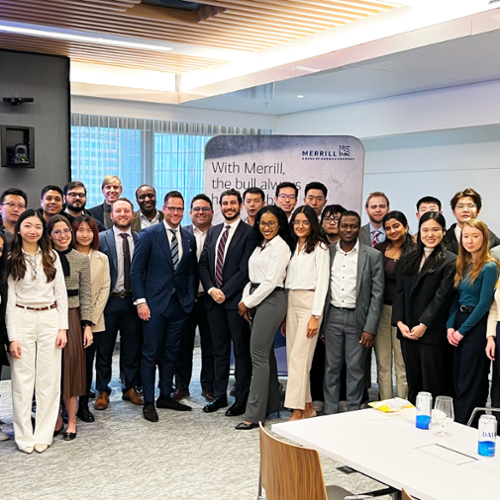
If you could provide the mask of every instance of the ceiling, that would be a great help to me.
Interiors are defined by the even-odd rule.
[[[269,84],[185,103],[181,106],[210,109],[280,115],[383,98],[392,96],[484,81],[500,79],[500,29],[486,33],[457,39],[416,49],[367,60],[361,63],[347,65],[305,76],[279,81]]]
[[[382,0],[208,0],[201,2],[176,0],[3,0],[0,3],[0,20],[101,35],[127,37],[145,42],[167,45],[172,43],[172,50],[168,52],[112,47],[103,44],[53,39],[49,37],[41,39],[34,36],[4,34],[0,35],[0,48],[68,55],[72,61],[183,74],[195,70],[209,67],[226,60],[225,56],[235,52],[252,53],[283,44],[390,11],[399,4]],[[193,56],[194,47],[216,48],[221,57]]]

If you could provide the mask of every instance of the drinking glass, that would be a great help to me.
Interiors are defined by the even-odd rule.
[[[433,434],[439,437],[451,437],[450,433],[444,431],[445,426],[449,425],[450,423],[454,421],[454,414],[453,399],[448,396],[438,396],[435,401],[435,404],[432,416],[433,416],[433,419],[436,423],[441,425],[441,429]]]

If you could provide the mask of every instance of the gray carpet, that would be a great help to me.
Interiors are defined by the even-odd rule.
[[[117,377],[118,356],[115,354],[113,389],[110,407],[104,411],[93,411],[97,420],[92,424],[78,423],[78,437],[72,442],[64,442],[61,436],[56,437],[51,447],[43,454],[26,455],[18,451],[13,439],[11,392],[10,381],[0,381],[0,419],[5,423],[2,429],[12,437],[10,441],[0,443],[0,499],[5,500],[124,500],[140,498],[156,499],[213,500],[255,500],[257,496],[259,461],[258,430],[237,431],[233,428],[242,418],[227,418],[222,410],[213,414],[205,414],[201,411],[206,401],[201,397],[198,379],[200,355],[198,347],[195,351],[194,380],[191,385],[191,397],[184,401],[194,407],[191,412],[176,412],[169,410],[158,410],[160,422],[151,424],[143,419],[141,408],[122,400]],[[335,469],[338,465],[325,457],[323,464],[326,484],[337,484],[354,492],[361,492],[376,489],[381,485],[357,473],[347,475]],[[268,420],[267,425],[289,419],[289,412],[283,412],[280,419]]]

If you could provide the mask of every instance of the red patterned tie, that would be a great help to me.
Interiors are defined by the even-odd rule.
[[[217,253],[217,260],[215,281],[218,288],[222,288],[223,278],[223,269],[225,248],[229,234],[230,226],[226,224],[225,230],[219,243]]]
[[[378,238],[379,231],[373,231],[372,247],[379,243]]]

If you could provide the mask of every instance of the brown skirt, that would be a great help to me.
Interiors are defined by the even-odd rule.
[[[67,343],[62,354],[62,398],[63,400],[78,396],[85,395],[86,391],[86,380],[85,353],[83,345],[83,334],[80,317],[80,308],[70,308],[68,312],[69,318],[69,327],[67,335]]]

